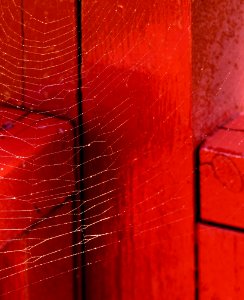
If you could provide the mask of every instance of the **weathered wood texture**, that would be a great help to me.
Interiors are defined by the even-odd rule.
[[[244,91],[243,87],[244,81],[244,54],[243,49],[244,29],[244,5],[243,1],[237,0],[212,0],[208,1],[200,0],[194,0],[192,6],[192,46],[193,52],[192,56],[193,84],[193,120],[194,136],[198,142],[203,139],[214,130],[216,126],[226,122],[230,117],[243,110],[244,100]]]

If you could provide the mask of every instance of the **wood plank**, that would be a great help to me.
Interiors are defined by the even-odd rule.
[[[199,228],[199,247],[200,245],[199,262],[200,280],[199,284],[200,300],[213,299],[224,300],[229,299],[242,300],[244,297],[244,288],[243,284],[244,280],[244,261],[243,257],[244,245],[244,237],[243,233],[239,233],[227,230],[219,229],[207,226],[200,225]]]
[[[77,80],[77,41],[75,7],[75,1],[65,0],[45,1],[39,0],[34,3],[29,1],[24,1],[24,21],[25,51],[25,106],[33,109],[47,112],[57,115],[63,115],[70,118],[75,118],[77,115],[77,103],[76,98],[78,81]]]
[[[5,300],[48,299],[52,299],[56,298],[62,300],[72,300],[74,291],[73,288],[73,271],[72,228],[72,213],[71,202],[67,204],[33,227],[31,231],[12,241],[8,244],[0,254],[0,261],[1,265],[0,276],[1,299]]]
[[[243,218],[244,212],[243,201],[244,191],[243,179],[244,165],[244,121],[243,116],[239,116],[222,128],[217,130],[213,135],[207,138],[200,151],[200,201],[201,217],[205,220],[216,222],[221,224],[235,226],[240,228],[244,228],[244,222]]]
[[[242,26],[244,15],[244,4],[239,0],[211,0],[207,1],[199,0],[192,1],[192,61],[193,81],[192,79],[193,99],[192,105],[193,113],[194,134],[197,141],[198,142],[204,139],[218,126],[226,122],[231,117],[243,110],[243,104],[244,94],[243,90],[244,76],[243,70],[244,66],[244,55],[242,42],[244,38],[244,31]]]
[[[20,0],[0,0],[0,9],[1,13],[0,20],[0,50],[1,54],[0,59],[0,103],[5,104],[10,104],[16,106],[21,106],[23,98],[22,92],[23,84],[22,72],[23,70],[22,66],[23,62],[22,58],[23,54],[22,43],[21,16]]]
[[[192,133],[189,118],[191,106],[191,53],[190,18],[191,10],[190,1],[129,1],[125,0],[118,2],[107,0],[101,2],[90,0],[84,0],[82,12],[83,20],[82,26],[83,64],[82,68],[85,151],[85,187],[87,251],[87,297],[94,300],[181,299],[194,299],[193,218],[192,172],[193,168],[192,160],[193,150],[191,137]]]

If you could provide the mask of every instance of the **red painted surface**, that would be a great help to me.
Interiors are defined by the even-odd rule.
[[[83,45],[83,100],[85,139],[85,187],[87,238],[87,266],[85,272],[87,283],[87,299],[127,299],[173,299],[194,299],[193,234],[193,206],[192,181],[193,177],[191,127],[190,121],[191,101],[191,43],[190,20],[191,8],[190,1],[129,1],[123,0],[118,2],[107,0],[101,2],[84,0],[83,5],[82,41]]]
[[[32,224],[45,215],[54,207],[61,202],[74,191],[73,156],[72,129],[68,122],[59,120],[54,118],[49,118],[36,114],[29,114],[28,116],[14,121],[11,129],[3,129],[0,134],[1,138],[0,143],[1,150],[0,151],[1,160],[0,164],[1,180],[0,205],[0,215],[1,245],[21,232],[28,226]],[[8,121],[13,114],[16,118],[17,113],[12,110],[5,109],[4,116]]]
[[[85,154],[84,170],[86,241],[86,266],[85,270],[87,299],[101,300],[194,299],[193,186],[193,153],[192,136],[198,142],[216,127],[243,108],[243,53],[242,49],[243,31],[243,3],[229,0],[193,1],[186,0],[178,1],[106,1],[84,0],[82,10],[82,28],[83,64],[82,68]],[[77,57],[75,0],[23,1],[24,37],[22,41],[20,0],[1,1],[1,25],[0,92],[3,102],[17,106],[23,104],[28,108],[74,119],[77,115]],[[7,162],[10,166],[3,175],[2,190],[5,196],[17,197],[15,210],[28,208],[28,222],[16,221],[16,212],[12,213],[13,202],[8,200],[0,201],[2,218],[9,218],[1,224],[3,229],[17,227],[20,232],[64,199],[54,196],[63,191],[66,196],[73,188],[72,162],[67,169],[64,159],[72,157],[72,133],[68,124],[56,119],[40,120],[40,115],[32,114],[27,119],[34,128],[26,129],[26,123],[17,121],[0,143],[13,153],[29,156],[22,165],[24,159],[7,157],[1,152],[1,163]],[[47,239],[51,233],[40,224],[17,242],[10,242],[5,249],[16,251],[0,254],[1,271],[5,278],[0,281],[1,294],[26,285],[27,287],[6,295],[6,299],[71,299],[71,271],[60,277],[55,275],[72,267],[70,247],[71,241],[70,213],[44,221],[45,226],[52,226],[52,237],[61,233],[59,242]],[[205,145],[201,153],[201,211],[204,218],[221,223],[243,227],[242,188],[243,156],[242,149],[243,135],[241,121],[221,129]],[[201,226],[199,247],[200,251],[200,299],[242,299],[242,235]],[[43,267],[23,271],[23,263],[16,268],[17,275],[9,276],[7,267],[26,261],[31,256],[45,255],[37,262],[44,262]],[[34,247],[31,252],[15,252],[33,245],[30,240],[40,232],[39,238],[48,240],[39,247]],[[31,186],[28,182],[14,183],[11,187],[5,182],[10,176],[15,179],[24,178],[39,184]],[[21,115],[23,111],[10,112],[0,119],[3,124]],[[34,150],[26,141],[40,142]],[[7,231],[2,240],[14,237],[11,231]],[[30,180],[26,171],[26,165],[32,173]],[[54,161],[65,169],[54,168]],[[59,128],[66,124],[67,134]],[[9,132],[22,139],[11,138]],[[28,268],[36,263],[28,260]],[[62,227],[54,226],[58,219]],[[68,180],[72,185],[62,185]],[[28,286],[36,280],[40,283]],[[54,275],[53,279],[41,281]],[[38,196],[30,199],[31,193]],[[58,251],[66,248],[64,254]],[[42,147],[43,141],[48,147]]]
[[[244,228],[244,223],[243,216],[244,212],[243,203],[243,198],[244,194],[243,189],[244,157],[243,142],[244,144],[244,120],[243,116],[240,116],[231,122],[225,125],[222,129],[218,129],[215,134],[208,138],[201,149],[200,155],[201,165],[200,169],[201,183],[201,214],[202,218],[220,223]]]
[[[24,117],[24,111],[1,107],[0,125],[4,127],[0,135],[1,177],[0,214],[1,245],[0,258],[0,299],[73,299],[74,290],[73,283],[72,228],[72,209],[70,204],[59,211],[59,217],[53,213],[49,219],[40,223],[27,234],[23,235],[25,229],[48,214],[69,195],[74,191],[74,145],[73,130],[69,123],[55,118],[48,118],[43,115],[31,114]],[[0,87],[1,101],[17,108],[21,107],[74,119],[77,115],[77,45],[75,9],[74,1],[24,1],[14,0],[7,1],[3,0],[0,2],[1,10],[1,30],[0,47],[1,51],[0,66]],[[6,246],[4,254],[3,247],[10,239],[14,240]],[[37,241],[41,241],[39,246],[33,246]],[[20,240],[15,242],[17,233]],[[41,266],[36,268],[37,263]]]
[[[77,40],[75,10],[74,0],[70,0],[58,1],[60,0],[48,1],[38,0],[33,3],[33,1],[24,1],[24,41],[25,45],[24,49],[25,57],[25,96],[24,105],[35,110],[46,111],[55,115],[65,115],[66,117],[73,118],[77,115],[77,104],[76,100],[77,88]]]
[[[200,293],[200,300],[214,299],[223,300],[231,299],[240,300],[244,299],[244,289],[243,285],[244,277],[244,261],[243,257],[244,245],[244,237],[243,233],[238,233],[231,231],[205,226],[199,226],[199,249],[200,253],[199,257]]]
[[[192,113],[194,137],[197,144],[207,138],[207,142],[203,146],[200,153],[201,166],[200,171],[201,182],[200,187],[201,217],[206,220],[218,223],[218,226],[228,225],[243,228],[243,149],[243,132],[240,132],[244,125],[242,117],[228,124],[228,128],[219,128],[243,110],[244,99],[243,88],[244,79],[243,74],[244,61],[243,42],[244,32],[243,27],[244,6],[241,0],[193,0],[192,5],[192,88],[193,95],[192,102]],[[243,234],[209,227],[201,226],[199,230],[199,263],[200,285],[199,296],[200,300],[217,299],[244,299],[243,280]]]
[[[23,54],[22,49],[21,26],[20,0],[1,0],[0,3],[1,16],[0,17],[0,53],[1,51],[0,60],[0,92],[1,102],[6,103],[12,104],[17,106],[22,104],[22,63],[21,59]]]
[[[72,214],[69,212],[72,210],[71,203],[67,203],[62,207],[57,210],[48,217],[33,227],[31,231],[21,235],[19,240],[12,241],[5,247],[1,249],[0,256],[0,263],[1,267],[0,274],[0,281],[1,299],[6,300],[44,299],[49,300],[57,299],[64,300],[73,300],[73,275],[72,271],[73,267],[72,237]]]
[[[239,0],[211,0],[207,1],[201,0],[194,0],[192,4],[192,56],[193,74],[192,78],[193,100],[192,104],[193,112],[193,124],[194,136],[198,142],[204,139],[219,125],[229,120],[235,113],[243,111],[244,99],[244,75],[243,71],[244,65],[244,53],[243,49],[244,29],[244,3]]]
[[[49,299],[73,299],[74,292],[73,253],[73,237],[72,208],[70,200],[61,208],[57,210],[57,206],[61,203],[74,191],[73,146],[73,129],[68,122],[38,114],[26,114],[25,111],[1,107],[0,153],[1,159],[0,165],[1,179],[0,206],[0,228],[1,234],[0,249],[0,298],[4,300]],[[32,225],[29,231],[25,230]],[[56,211],[52,212],[55,207]]]

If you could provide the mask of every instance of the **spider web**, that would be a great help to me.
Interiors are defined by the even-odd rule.
[[[132,5],[115,3],[109,8],[106,3],[101,7],[96,2],[84,3],[83,27],[86,32],[82,40],[84,59],[81,75],[77,66],[79,59],[77,40],[76,7],[72,1],[42,1],[36,2],[12,0],[8,1],[1,0],[1,44],[2,48],[1,69],[2,116],[7,118],[2,125],[4,165],[8,170],[2,177],[3,185],[1,215],[2,213],[1,294],[2,299],[35,299],[43,294],[45,298],[70,299],[72,294],[81,283],[81,269],[86,268],[86,276],[82,288],[88,290],[88,294],[109,282],[118,287],[116,292],[108,285],[111,296],[120,299],[120,291],[124,285],[138,286],[139,268],[127,269],[137,256],[137,264],[145,260],[150,266],[148,272],[160,263],[157,253],[166,246],[163,257],[173,262],[172,267],[179,267],[180,261],[172,261],[177,254],[179,244],[186,243],[180,251],[187,252],[191,235],[192,209],[185,199],[192,195],[188,188],[192,179],[192,169],[183,167],[190,161],[190,153],[185,148],[190,148],[191,138],[189,132],[183,133],[189,121],[183,117],[188,105],[183,101],[177,101],[180,92],[176,90],[171,94],[170,90],[177,80],[177,71],[172,75],[170,70],[174,59],[180,56],[187,57],[189,47],[179,54],[179,50],[189,32],[189,27],[184,25],[179,7],[169,2],[166,7],[172,15],[164,29],[158,24],[164,13],[160,10],[153,18],[149,13],[150,3],[141,5],[138,0]],[[168,52],[168,48],[173,49],[171,58],[158,65],[161,55],[157,49]],[[82,75],[83,113],[78,111],[79,81]],[[155,77],[164,83],[157,93],[149,86]],[[158,268],[155,277],[168,283],[167,273]],[[109,299],[106,288],[100,292],[101,299]],[[131,282],[121,283],[130,271]],[[179,137],[181,146],[177,149],[173,146]],[[142,42],[145,49],[144,54],[139,54]],[[117,25],[105,27],[101,25],[107,22]],[[83,132],[81,137],[80,116],[83,121]],[[161,31],[161,35],[154,37],[153,33]],[[123,12],[127,10],[127,19],[123,18]],[[182,157],[173,162],[173,156]],[[165,43],[163,38],[171,35]],[[189,261],[189,270],[194,268]],[[184,230],[179,230],[185,222]],[[177,134],[176,128],[182,132]],[[122,49],[128,44],[127,50]]]
[[[168,167],[172,162],[170,153],[174,152],[174,129],[189,122],[178,118],[187,105],[183,102],[173,101],[179,94],[169,95],[169,90],[163,88],[158,95],[151,90],[149,82],[158,75],[169,88],[174,84],[168,73],[172,62],[166,62],[166,66],[157,65],[159,53],[151,48],[161,48],[167,51],[163,39],[153,38],[152,32],[160,29],[155,21],[150,28],[149,4],[142,6],[139,2],[124,5],[116,3],[110,8],[105,5],[101,8],[94,3],[84,3],[83,29],[87,31],[82,40],[84,59],[82,71],[83,91],[83,133],[81,137],[80,113],[78,109],[79,83],[77,32],[77,12],[74,3],[69,1],[42,1],[36,2],[12,0],[8,1],[1,0],[1,61],[2,133],[3,139],[1,147],[4,170],[9,170],[2,175],[1,210],[1,254],[0,293],[2,299],[35,299],[41,295],[46,298],[70,299],[75,290],[77,300],[82,276],[80,270],[86,267],[86,278],[82,287],[83,296],[86,288],[91,295],[89,283],[96,277],[97,285],[104,286],[111,278],[114,286],[120,286],[120,279],[135,255],[140,260],[151,260],[173,234],[173,239],[169,247],[174,249],[174,240],[191,240],[190,227],[179,233],[174,228],[187,221],[192,219],[192,214],[185,204],[184,197],[186,182],[190,182],[192,174],[186,173],[185,180],[178,183],[176,174]],[[173,19],[163,31],[165,35],[172,30],[182,30],[181,23],[175,21],[180,17],[180,10],[174,11],[174,5],[169,5],[168,9],[173,12]],[[130,31],[129,27],[140,28],[145,32],[144,43],[151,38],[152,45],[147,46],[144,55],[138,55],[138,50],[141,45],[140,31]],[[172,60],[188,30],[187,26],[177,39],[169,40],[173,48]],[[183,160],[174,164],[180,169],[188,160],[188,154],[183,154]],[[190,135],[181,136],[183,146],[190,143]],[[97,53],[111,41],[112,45],[97,58]],[[117,25],[113,28],[100,26],[112,20]],[[114,295],[109,285],[111,296],[119,299],[121,286]],[[160,107],[161,99],[171,99],[165,107]],[[138,285],[132,269],[131,285]],[[101,299],[108,299],[106,290],[100,292]],[[126,22],[122,19],[124,10],[130,15]],[[122,50],[129,40],[133,40],[127,51]],[[145,66],[153,74],[148,77],[144,71]],[[163,144],[158,139],[162,132]],[[155,276],[162,277],[160,269]],[[137,116],[149,113],[141,119]],[[156,258],[152,265],[159,264]]]
[[[77,88],[78,84],[77,65],[77,36],[75,20],[75,5],[65,2],[62,11],[58,2],[48,3],[50,11],[45,10],[46,2],[36,6],[27,1],[0,1],[1,11],[1,145],[1,222],[1,259],[0,289],[1,299],[35,299],[41,295],[46,298],[71,299],[80,281],[78,271],[82,265],[78,261],[82,251],[80,234],[81,230],[80,217],[80,182],[78,158],[80,150],[77,137]],[[49,13],[56,9],[61,12],[53,16]],[[64,289],[58,288],[60,284]],[[65,6],[69,9],[64,11]]]
[[[201,73],[194,73],[193,115],[200,118],[194,121],[195,133],[190,130],[191,73],[189,60],[190,54],[190,5],[185,1],[164,1],[162,5],[155,1],[116,1],[112,4],[107,1],[83,1],[82,32],[79,27],[81,8],[78,2],[65,0],[53,1],[0,0],[1,47],[0,80],[1,109],[0,158],[1,185],[0,190],[0,299],[43,299],[71,299],[95,293],[94,299],[141,299],[142,295],[157,299],[162,287],[170,290],[171,299],[176,299],[180,290],[183,300],[185,295],[193,294],[194,272],[193,245],[193,150],[192,139],[194,135],[200,141],[213,128],[218,120],[205,120],[209,112],[199,108],[204,101],[201,91],[205,78]],[[194,47],[193,63],[201,69],[206,65],[197,65],[206,55],[204,45],[200,45],[202,52],[198,55]],[[233,70],[215,84],[223,87]],[[216,105],[219,93],[212,102],[222,121]],[[173,281],[178,282],[178,292],[171,286]],[[182,270],[188,274],[182,281]],[[153,292],[149,293],[148,284],[149,280]],[[81,37],[83,59],[81,67]],[[141,265],[147,270],[141,275]],[[205,71],[212,74],[210,68]]]

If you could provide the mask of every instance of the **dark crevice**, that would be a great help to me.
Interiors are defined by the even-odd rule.
[[[78,113],[77,122],[78,122],[76,138],[78,146],[77,148],[78,153],[79,173],[80,178],[84,178],[84,173],[83,166],[82,162],[84,161],[84,155],[83,148],[84,150],[83,121],[82,94],[82,12],[81,14],[82,6],[82,0],[76,0],[76,6],[77,28],[77,64],[78,80],[77,97]],[[85,218],[84,195],[84,187],[83,180],[79,180],[79,194],[78,194],[80,202],[80,211],[81,233],[81,257],[80,268],[83,270],[81,278],[81,296],[82,300],[86,300],[86,267],[85,269],[86,263],[86,259],[85,236]]]
[[[198,223],[200,219],[200,168],[199,170],[200,164],[200,158],[199,154],[201,145],[195,149],[194,156],[194,166],[195,170],[194,175],[194,213],[195,217],[194,226],[194,264],[195,270],[194,274],[195,286],[195,300],[199,300],[199,249],[198,228]]]
[[[244,233],[244,228],[241,228],[239,227],[226,224],[224,224],[213,221],[202,219],[201,220],[200,218],[199,223],[206,226],[209,226],[219,229],[227,230],[239,233]]]
[[[220,127],[218,128],[226,131],[243,132],[244,132],[244,129],[232,128],[224,127]]]
[[[194,187],[195,189],[195,223],[198,223],[201,217],[200,200],[200,151],[201,145],[200,145],[195,149],[194,158],[195,177]]]

